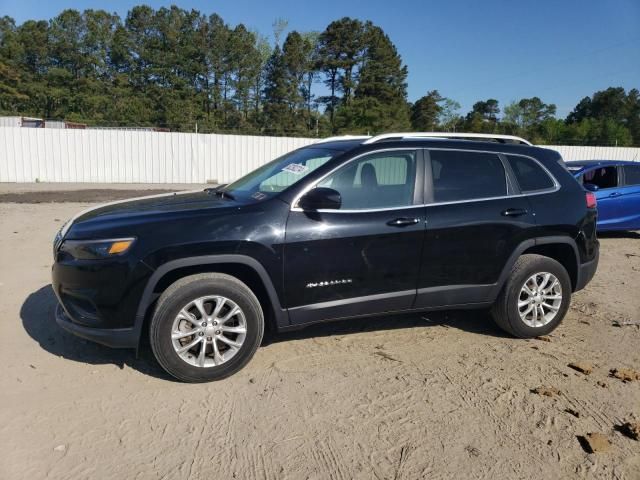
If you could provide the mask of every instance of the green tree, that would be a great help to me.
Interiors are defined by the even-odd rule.
[[[206,111],[209,127],[215,129],[225,127],[224,120],[224,102],[227,98],[228,84],[231,69],[228,52],[228,47],[231,30],[219,15],[213,14],[208,17],[207,33],[208,39],[205,56],[206,68],[206,76],[205,89],[207,92]]]
[[[301,34],[303,39],[303,45],[302,49],[303,59],[303,79],[301,87],[301,91],[304,101],[306,112],[306,122],[309,130],[312,130],[318,119],[314,118],[313,109],[314,102],[313,87],[317,75],[319,38],[320,32],[306,32]]]
[[[308,133],[308,124],[305,120],[304,82],[308,66],[308,56],[304,38],[297,31],[292,31],[287,36],[281,50],[277,45],[268,63],[264,94],[265,128],[274,129],[277,124],[279,133],[290,135],[300,135]]]
[[[569,113],[566,120],[568,124],[575,123],[579,122],[584,119],[592,116],[592,112],[591,97],[583,97],[580,101],[576,106],[573,111]]]
[[[485,101],[479,101],[474,104],[471,111],[467,115],[465,119],[464,128],[469,132],[492,133],[496,131],[498,124],[498,116],[500,112],[498,100],[494,99],[489,99]]]
[[[21,78],[19,72],[7,64],[0,60],[0,113],[5,114],[14,114],[19,112],[23,103],[27,101],[29,97],[20,91]]]
[[[19,112],[24,106],[29,99],[28,95],[22,92],[22,88],[24,81],[25,72],[21,71],[19,62],[21,54],[21,49],[18,40],[15,22],[12,18],[5,16],[0,19],[0,113],[5,114],[10,114]]]
[[[240,24],[233,29],[229,37],[229,65],[231,73],[230,82],[233,92],[233,99],[235,110],[239,112],[240,121],[234,127],[245,131],[249,130],[249,115],[255,102],[252,96],[253,88],[256,83],[256,79],[260,74],[260,70],[262,66],[262,58],[256,44],[256,35],[252,32],[248,31],[244,25]]]
[[[637,88],[609,87],[581,100],[563,122],[555,117],[555,105],[543,103],[538,97],[526,98],[505,107],[502,120],[497,99],[478,101],[463,119],[459,114],[460,105],[433,90],[410,106],[406,98],[407,69],[390,38],[376,25],[347,17],[332,21],[321,33],[292,31],[285,36],[289,23],[281,19],[274,22],[275,49],[260,33],[248,30],[244,25],[227,25],[220,16],[172,6],[156,9],[143,5],[132,7],[124,19],[103,10],[64,10],[48,21],[28,20],[19,25],[9,17],[0,17],[0,113],[65,119],[94,124],[168,127],[173,130],[194,130],[196,123],[200,131],[213,132],[230,131],[284,135],[327,135],[333,133],[380,132],[392,130],[457,130],[516,133],[542,143],[558,143],[640,145],[640,95]],[[329,94],[318,98],[314,95],[316,86],[323,82]]]
[[[307,58],[306,47],[303,36],[296,31],[292,31],[287,36],[283,46],[283,59],[286,70],[287,84],[287,102],[291,110],[304,111],[304,102],[303,93],[305,76],[307,69]]]
[[[623,87],[612,87],[596,92],[590,97],[584,97],[567,117],[566,122],[568,126],[567,133],[567,142],[576,143],[613,145],[640,145],[640,134],[638,125],[640,121],[640,104],[638,100],[638,89],[631,89],[628,95]]]
[[[254,102],[253,123],[254,129],[258,129],[264,123],[261,117],[262,113],[262,107],[263,89],[265,81],[267,63],[272,53],[272,49],[266,37],[256,34],[256,49],[258,54],[257,58],[259,63],[257,73],[254,78],[253,93]]]
[[[264,120],[265,122],[264,131],[270,134],[287,135],[290,120],[289,112],[290,86],[288,76],[287,68],[284,55],[280,47],[276,45],[267,63],[266,67],[263,106],[264,104]]]
[[[444,97],[440,103],[440,111],[438,117],[438,127],[445,131],[455,131],[458,124],[463,120],[459,113],[458,113],[461,107],[459,103],[452,99]]]
[[[364,47],[365,27],[359,20],[346,17],[330,23],[320,35],[318,41],[318,66],[325,76],[324,82],[331,94],[323,97],[319,100],[326,105],[332,127],[334,130],[335,111],[339,104],[349,105],[357,76],[357,68],[362,60]],[[338,97],[338,92],[342,92],[342,98]]]
[[[505,108],[503,120],[513,124],[525,131],[540,124],[544,121],[555,116],[556,108],[555,104],[546,104],[542,102],[540,98],[536,97],[524,98],[517,102],[513,102]]]
[[[629,91],[627,96],[625,108],[625,124],[632,138],[633,144],[640,147],[640,94],[639,90],[634,88]]]
[[[351,104],[345,104],[340,107],[339,119],[336,123],[339,131],[350,132],[369,132],[378,133],[393,130],[403,131],[410,128],[410,111],[407,99],[406,87],[407,67],[403,64],[395,46],[381,28],[369,23],[366,25],[365,50],[359,75],[359,81],[355,90],[354,98]]]
[[[437,129],[439,117],[442,111],[442,107],[440,104],[444,99],[437,90],[432,90],[415,102],[411,108],[411,125],[413,130],[426,132],[430,131],[434,131]]]
[[[538,97],[531,98],[524,98],[517,102],[513,102],[505,107],[502,122],[502,128],[508,133],[523,136],[534,142],[538,142],[551,132],[543,130],[543,123],[549,120],[554,119],[557,107],[553,104],[546,104]],[[548,122],[545,126],[550,127]]]

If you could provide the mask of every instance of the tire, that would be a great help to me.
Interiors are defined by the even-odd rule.
[[[491,313],[496,324],[504,331],[518,338],[532,338],[550,333],[559,325],[565,316],[570,305],[572,288],[570,278],[565,268],[557,261],[548,257],[532,254],[527,254],[521,256],[516,262],[507,281],[492,308]],[[549,273],[557,279],[562,293],[557,293],[557,286],[544,297],[537,296],[533,299],[523,290],[526,282],[528,286],[535,285],[536,280],[543,284],[544,280],[543,273]],[[521,316],[521,312],[526,313],[530,305],[534,307],[538,301],[544,302],[544,306],[551,304],[553,308],[557,308],[555,315],[549,320],[535,312],[536,318],[541,319],[537,322],[532,319],[533,311],[525,315],[526,321]],[[519,302],[530,302],[523,305],[519,308]],[[541,274],[536,276],[532,284],[530,279],[537,274]],[[547,308],[547,312],[554,312],[551,308]],[[546,300],[541,298],[553,298],[553,300]],[[553,281],[549,281],[547,288]]]
[[[163,293],[158,301],[149,329],[149,339],[154,356],[165,371],[180,381],[194,383],[221,380],[237,372],[248,363],[261,343],[264,331],[264,317],[260,303],[249,287],[235,277],[218,273],[208,273],[189,276],[176,281]],[[177,352],[193,342],[197,342],[190,351]],[[225,323],[223,318],[235,311],[240,310]],[[180,339],[171,338],[174,332],[180,336],[195,333]],[[220,314],[214,313],[220,301]],[[203,343],[205,347],[204,355],[200,356]],[[240,346],[228,346],[229,341]],[[199,303],[192,303],[198,299],[205,299]],[[206,313],[202,314],[201,306]]]

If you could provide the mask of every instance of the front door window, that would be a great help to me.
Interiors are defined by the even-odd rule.
[[[340,193],[342,198],[342,210],[359,210],[402,207],[413,205],[414,201],[416,166],[416,151],[394,151],[392,152],[379,152],[365,156],[350,163],[327,177],[318,184],[319,187],[328,187],[334,189]]]

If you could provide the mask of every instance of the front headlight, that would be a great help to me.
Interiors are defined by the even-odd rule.
[[[65,230],[66,226],[70,223],[70,221],[66,221],[61,227],[56,234],[54,238],[53,245],[53,256],[55,261],[56,255],[56,254],[61,244],[63,239],[66,232]]]
[[[60,251],[68,254],[77,259],[100,259],[114,257],[126,253],[131,247],[136,240],[133,238],[122,238],[120,239],[96,240],[64,240],[60,248]]]

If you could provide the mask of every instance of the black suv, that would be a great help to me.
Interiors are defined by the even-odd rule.
[[[528,338],[549,333],[561,322],[569,306],[571,293],[584,288],[596,271],[599,253],[594,195],[579,186],[556,151],[519,144],[501,137],[491,142],[388,134],[371,138],[332,139],[298,149],[223,187],[117,202],[82,212],[69,221],[55,237],[52,287],[60,301],[56,314],[58,324],[76,335],[113,347],[138,348],[142,335],[148,335],[156,359],[171,375],[186,382],[219,380],[243,368],[260,345],[265,325],[281,331],[322,321],[395,312],[491,307],[496,324],[514,336]]]

